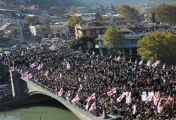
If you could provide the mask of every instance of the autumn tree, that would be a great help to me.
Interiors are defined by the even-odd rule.
[[[176,24],[176,4],[169,5],[165,4],[162,4],[157,6],[153,8],[152,7],[151,13],[153,13],[154,11],[157,21],[164,22],[162,23]]]
[[[138,10],[129,6],[125,5],[120,5],[122,6],[118,7],[118,13],[124,17],[130,22],[133,22],[137,20],[138,18],[138,14],[139,14]]]
[[[73,27],[80,22],[81,18],[80,20],[80,17],[74,16],[72,16],[68,18],[68,23],[70,27]]]
[[[176,40],[176,36],[174,34],[170,33],[153,33],[151,34],[145,35],[142,39],[138,41],[138,47],[139,45],[138,53],[142,58],[147,60],[154,61],[159,60],[164,63],[171,64],[176,64],[176,60],[175,62],[176,56]]]
[[[120,42],[123,38],[123,35],[117,31],[118,30],[113,27],[109,27],[106,31],[103,37],[103,43],[106,47],[110,48],[115,49],[119,48]]]
[[[24,23],[28,26],[32,25],[36,25],[38,22],[38,20],[34,17],[26,16],[24,20]]]

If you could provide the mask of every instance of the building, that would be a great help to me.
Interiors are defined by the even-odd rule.
[[[76,39],[87,36],[92,37],[96,39],[96,48],[104,48],[104,46],[100,43],[102,43],[101,41],[106,30],[106,29],[112,25],[117,28],[117,30],[123,34],[124,35],[124,39],[121,41],[120,45],[121,53],[124,55],[128,55],[132,56],[133,55],[137,55],[137,47],[138,49],[137,43],[144,35],[149,34],[155,32],[167,32],[169,29],[169,27],[164,25],[149,24],[145,25],[128,25],[125,19],[126,18],[117,18],[113,19],[104,19],[89,21],[83,21],[76,25],[75,28],[75,33]]]
[[[15,25],[17,24],[9,23],[8,23],[4,24],[4,25],[0,27],[0,35],[1,39],[5,39],[16,40],[20,40],[21,39],[21,35],[19,26]]]
[[[43,37],[44,35],[44,34],[48,33],[46,34],[50,35],[48,34],[60,37],[69,37],[70,34],[68,24],[67,22],[57,22],[57,23],[46,25],[41,25],[29,26],[30,30],[32,34],[32,35],[37,36]]]
[[[119,33],[120,32],[124,35],[124,39],[121,41],[120,46],[120,50],[122,55],[129,56],[136,56],[137,54],[137,49],[138,47],[137,42],[146,35],[149,34],[156,32],[167,32],[169,31],[169,27],[165,25],[157,25],[153,24],[153,25],[136,26],[124,28],[119,29]],[[97,40],[96,43],[96,48],[104,48],[104,47],[101,43],[101,41],[103,37],[103,35],[99,35],[96,40]]]
[[[76,39],[78,39],[82,37],[87,36],[95,38],[100,34],[100,35],[105,33],[106,29],[110,26],[113,25],[118,29],[124,28],[127,27],[127,23],[125,18],[119,18],[111,19],[107,18],[109,19],[102,19],[87,21],[83,21],[76,25],[75,28],[75,35]]]

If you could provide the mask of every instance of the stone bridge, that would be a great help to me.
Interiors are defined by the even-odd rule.
[[[25,81],[27,85],[28,89],[28,94],[31,95],[38,94],[42,94],[50,97],[58,101],[67,108],[71,111],[82,120],[103,120],[103,118],[101,117],[97,117],[80,108],[74,105],[60,97],[48,90],[33,82],[22,77],[21,80]]]
[[[85,110],[76,106],[65,100],[61,97],[60,97],[54,93],[45,88],[38,84],[37,84],[34,82],[23,77],[20,78],[20,76],[18,72],[16,71],[11,71],[10,69],[9,73],[10,72],[12,88],[13,97],[14,97],[16,101],[15,103],[22,105],[21,104],[21,103],[27,100],[29,96],[36,95],[44,95],[52,98],[58,101],[59,102],[71,111],[79,118],[82,120],[103,120],[103,117],[97,117]],[[116,120],[122,117],[118,116],[108,115],[108,119],[105,120]]]

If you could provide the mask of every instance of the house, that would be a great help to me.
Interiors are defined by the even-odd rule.
[[[156,32],[168,32],[169,30],[169,26],[163,25],[158,25],[155,24],[151,25],[147,25],[135,26],[131,27],[129,26],[126,28],[122,28],[117,31],[120,32],[123,34],[124,38],[120,43],[120,50],[122,55],[129,56],[136,56],[137,54],[137,49],[138,47],[137,42],[146,35],[149,34]],[[96,46],[94,47],[99,48],[103,48],[106,46],[103,46],[101,41],[103,37],[103,35],[98,35],[97,39],[96,40]]]
[[[20,40],[20,36],[21,38],[20,34],[21,36],[20,29],[17,25],[11,23],[7,23],[5,24],[4,25],[0,27],[0,31],[1,39],[7,39],[16,40]]]
[[[37,36],[43,37],[45,34],[52,35],[60,37],[68,37],[70,34],[68,24],[67,22],[58,22],[56,23],[51,23],[47,25],[41,25],[29,26],[30,30],[32,34],[32,35]]]
[[[116,27],[118,29],[124,28],[127,27],[127,23],[125,18],[117,18],[113,19],[107,18],[105,19],[99,19],[87,21],[82,21],[78,24],[75,27],[75,35],[76,39],[78,39],[82,37],[87,36],[95,38],[100,34],[104,34],[107,28],[111,26],[112,25]]]

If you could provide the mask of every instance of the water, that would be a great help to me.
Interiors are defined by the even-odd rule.
[[[73,113],[62,106],[60,107],[56,107],[52,105],[48,105],[48,103],[43,103],[45,104],[44,106],[42,102],[42,105],[37,105],[35,104],[24,106],[20,108],[13,110],[5,112],[0,112],[0,120],[78,120],[80,119],[73,114]]]

